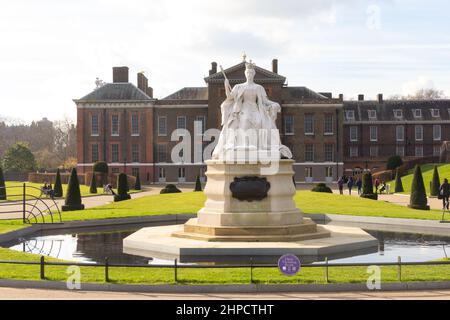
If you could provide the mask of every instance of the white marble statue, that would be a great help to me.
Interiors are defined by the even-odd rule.
[[[220,134],[218,142],[212,156],[213,159],[225,159],[229,157],[228,153],[239,150],[271,151],[273,157],[276,152],[278,160],[281,157],[292,159],[292,153],[288,148],[280,143],[280,139],[276,124],[277,113],[281,113],[281,108],[279,104],[268,99],[265,89],[254,82],[255,72],[255,65],[251,61],[246,63],[245,75],[247,82],[238,84],[231,88],[229,81],[222,69],[225,79],[225,83],[226,100],[221,104],[222,124],[222,130]]]

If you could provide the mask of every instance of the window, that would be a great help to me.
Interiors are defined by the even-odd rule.
[[[345,113],[347,121],[354,121],[355,119],[355,111],[353,110],[346,110]]]
[[[195,121],[198,122],[197,127],[198,125],[197,132],[195,132],[199,135],[203,135],[206,130],[206,117],[204,116],[197,116]]]
[[[313,172],[312,167],[306,167],[305,170],[305,178],[312,178],[313,176]]]
[[[314,145],[310,144],[306,144],[305,147],[305,162],[314,162]]]
[[[167,148],[166,144],[158,144],[157,147],[158,162],[162,163],[167,162]]]
[[[378,157],[378,146],[370,146],[370,156],[373,157]]]
[[[415,128],[415,140],[418,141],[423,141],[423,126],[421,125],[416,125]]]
[[[368,110],[368,116],[369,120],[373,121],[376,120],[377,120],[377,115],[376,110]]]
[[[177,119],[177,129],[186,129],[186,116],[178,116]]]
[[[432,117],[437,118],[441,117],[440,116],[440,110],[438,109],[431,109],[431,113]]]
[[[397,110],[394,110],[394,116],[395,118],[400,120],[403,119],[403,110],[399,109],[395,109]]]
[[[161,180],[166,178],[166,175],[165,168],[159,168],[158,171],[158,178]]]
[[[132,162],[134,163],[138,163],[140,161],[139,156],[139,145],[137,144],[132,144]]]
[[[328,178],[332,178],[333,176],[333,167],[326,167],[325,170],[325,177]]]
[[[334,145],[332,144],[325,144],[324,147],[325,162],[333,162],[334,160]]]
[[[99,134],[99,119],[97,114],[91,116],[91,136],[98,136]]]
[[[359,148],[356,146],[351,146],[350,149],[350,156],[351,158],[355,158],[359,156]]]
[[[117,115],[112,115],[111,120],[111,135],[114,136],[119,136],[119,116]]]
[[[137,177],[139,173],[139,168],[132,168],[132,176]]]
[[[91,149],[91,157],[92,163],[99,161],[99,148],[98,144],[92,144]]]
[[[370,141],[375,142],[379,141],[378,140],[378,127],[374,126],[370,126]]]
[[[353,142],[357,142],[358,140],[358,127],[354,126],[350,127],[350,141]]]
[[[185,179],[186,175],[186,171],[184,167],[180,167],[179,169],[178,167],[178,178],[181,179]]]
[[[119,172],[119,168],[115,167],[116,168],[112,168],[112,173],[114,174],[118,174]]]
[[[167,117],[165,116],[159,116],[158,119],[158,136],[166,136],[167,134]]]
[[[111,162],[114,163],[118,163],[119,161],[119,144],[112,144],[111,147]]]
[[[441,146],[439,145],[434,145],[433,148],[433,156],[438,157],[436,156],[440,156],[441,152]]]
[[[440,141],[441,139],[441,125],[433,125],[433,140],[436,141]]]
[[[137,114],[133,114],[131,117],[131,132],[132,136],[139,136],[139,116]]]
[[[418,157],[423,157],[423,146],[416,146],[415,149],[415,156]]]
[[[420,109],[414,109],[413,112],[414,118],[421,118],[422,116],[422,110]]]
[[[324,121],[324,135],[333,135],[334,133],[334,118],[332,114],[325,114]]]
[[[285,115],[284,120],[284,125],[285,135],[293,135],[294,133],[294,117],[291,115]]]
[[[396,140],[399,141],[404,141],[405,137],[405,127],[403,126],[396,126]]]
[[[305,135],[314,135],[314,116],[311,114],[305,114],[304,122],[305,130]]]
[[[405,155],[405,147],[401,145],[397,145],[399,146],[396,146],[396,155],[401,156],[399,157],[404,157]]]

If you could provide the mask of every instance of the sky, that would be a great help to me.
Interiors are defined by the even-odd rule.
[[[108,83],[112,81],[112,67],[127,65],[130,69],[130,81],[136,84],[136,72],[145,71],[156,98],[163,98],[185,86],[203,86],[212,60],[226,68],[241,62],[243,52],[259,66],[270,70],[273,57],[279,59],[279,73],[287,77],[289,86],[306,86],[317,92],[331,92],[336,96],[342,92],[347,100],[364,93],[369,100],[381,92],[387,97],[396,94],[409,94],[421,88],[435,88],[450,96],[450,2],[443,0],[381,0],[377,1],[355,0],[189,0],[72,0],[16,0],[1,2],[0,11],[0,119],[28,122],[46,117],[53,121],[65,117],[76,119],[76,107],[72,100],[83,97],[94,89],[96,76]]]

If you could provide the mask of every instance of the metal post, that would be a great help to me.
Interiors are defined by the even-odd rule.
[[[329,283],[329,272],[328,263],[328,259],[326,256],[325,261],[325,282],[328,283]]]
[[[398,281],[400,282],[402,281],[402,277],[401,272],[402,271],[401,266],[401,258],[399,255],[398,260]]]
[[[179,282],[178,281],[177,268],[177,259],[175,259],[174,264],[174,275],[175,283]]]
[[[110,282],[109,275],[109,260],[107,256],[105,259],[105,282]]]
[[[23,213],[23,222],[25,225],[26,221],[26,183],[23,183],[23,198],[22,196],[23,204],[23,209],[22,207]]]
[[[252,285],[253,281],[253,258],[250,258],[250,282]]]
[[[40,258],[40,278],[41,280],[45,280],[45,258],[46,257],[42,256]]]

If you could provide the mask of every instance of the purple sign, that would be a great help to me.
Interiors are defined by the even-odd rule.
[[[300,270],[301,268],[301,264],[299,259],[297,256],[290,254],[286,254],[288,255],[283,255],[278,261],[278,266],[280,271],[284,274],[288,276],[293,276],[297,274]]]

